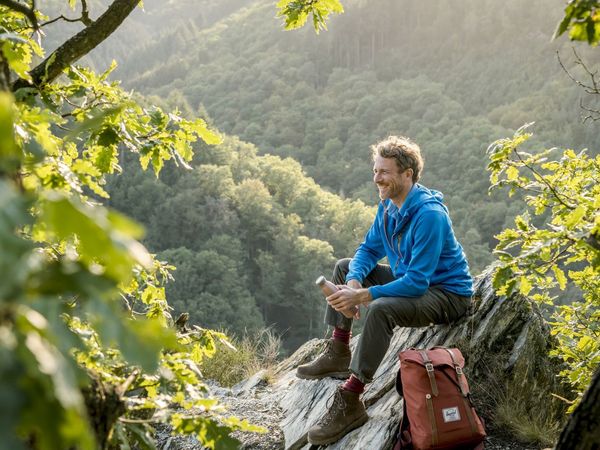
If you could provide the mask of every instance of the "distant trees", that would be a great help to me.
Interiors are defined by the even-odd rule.
[[[159,258],[175,263],[174,282],[167,285],[167,294],[176,312],[190,312],[190,322],[205,326],[218,326],[239,333],[266,325],[275,325],[282,334],[287,348],[294,348],[308,338],[319,335],[323,332],[321,295],[311,286],[319,274],[330,274],[336,257],[351,255],[369,225],[373,211],[360,202],[344,201],[322,189],[305,175],[297,162],[273,156],[257,156],[255,147],[227,137],[221,146],[203,149],[190,172],[170,172],[160,179],[130,169],[134,176],[113,178],[110,184],[111,204],[146,224],[148,232],[145,244],[158,253]],[[154,195],[161,199],[158,206],[148,197]]]
[[[510,0],[500,12],[473,0],[454,2],[438,0],[435,7],[403,0],[387,1],[373,5],[356,5],[330,23],[329,31],[316,37],[312,30],[283,34],[264,11],[267,6],[251,5],[239,14],[245,19],[230,17],[217,42],[205,45],[199,38],[193,47],[184,45],[176,54],[162,54],[161,61],[189,60],[189,71],[182,80],[160,81],[157,72],[164,63],[137,72],[137,54],[120,67],[132,85],[163,96],[176,87],[192,106],[201,103],[221,129],[255,144],[261,153],[295,158],[318,184],[346,198],[360,198],[370,205],[378,201],[371,183],[368,146],[392,133],[408,135],[422,145],[426,160],[423,183],[444,192],[459,238],[463,243],[475,274],[492,260],[493,236],[518,213],[518,205],[498,197],[488,198],[484,153],[487,143],[506,135],[534,114],[539,123],[536,129],[539,139],[545,143],[593,147],[600,142],[597,135],[568,119],[577,114],[577,97],[552,56],[559,43],[549,43],[552,26],[560,19],[560,11],[551,12],[543,1]],[[239,41],[250,40],[252,44],[239,48]],[[505,207],[489,208],[490,201]],[[486,219],[475,217],[482,209]],[[481,26],[489,27],[482,38]],[[353,54],[347,63],[345,52]],[[472,241],[478,234],[483,242]]]
[[[195,252],[184,247],[166,250],[158,254],[158,258],[167,261],[177,267],[173,274],[175,281],[166,285],[166,292],[170,305],[178,312],[189,312],[189,323],[222,330],[227,329],[240,334],[245,330],[256,331],[265,326],[248,286],[242,261],[229,256],[225,246],[239,247],[240,243],[230,236],[223,235],[218,239],[220,245],[214,249]]]

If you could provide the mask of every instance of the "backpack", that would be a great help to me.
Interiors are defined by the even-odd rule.
[[[464,357],[457,348],[435,347],[429,350],[411,349],[399,352],[400,366],[396,380],[396,389],[403,399],[403,416],[398,428],[397,441],[393,450],[412,449],[416,450],[427,449],[483,449],[483,441],[486,435],[483,422],[478,416],[471,401],[467,380],[462,370],[464,366]]]

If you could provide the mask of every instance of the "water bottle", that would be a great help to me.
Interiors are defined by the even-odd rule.
[[[330,295],[339,290],[337,286],[330,281],[329,281],[323,276],[319,276],[315,282],[316,285],[319,286],[326,297]],[[340,311],[344,316],[348,318],[352,318],[357,317],[358,307],[354,305],[354,307]]]
[[[317,286],[319,286],[326,297],[330,295],[339,290],[339,289],[336,285],[329,281],[323,276],[319,276],[315,282]]]

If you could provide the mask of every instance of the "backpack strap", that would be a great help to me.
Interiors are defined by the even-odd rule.
[[[436,446],[438,443],[438,432],[433,405],[432,399],[430,394],[426,394],[426,402],[432,434],[432,446]]]
[[[472,436],[476,436],[478,432],[478,430],[477,426],[475,422],[475,418],[473,414],[472,407],[469,400],[465,397],[463,397],[464,404],[467,417],[471,430]]]
[[[454,366],[456,373],[457,383],[460,389],[463,396],[463,400],[465,405],[465,409],[468,421],[471,428],[472,435],[475,436],[478,431],[474,416],[472,411],[472,407],[468,390],[463,383],[464,377],[462,369],[456,360],[454,353],[451,349],[443,347],[447,351],[450,356]]]
[[[437,397],[438,395],[438,391],[437,384],[435,378],[434,368],[432,363],[425,350],[419,350],[419,354],[420,354],[423,360],[431,386],[432,394]]]
[[[410,424],[408,416],[406,412],[406,400],[402,397],[402,414],[399,425],[397,430],[396,439],[397,439],[396,444],[394,447],[394,450],[413,450],[412,441],[412,437],[410,433]]]
[[[453,363],[456,374],[457,381],[460,388],[461,392],[464,397],[467,397],[469,393],[464,383],[464,378],[462,369],[457,362],[453,351],[449,348],[441,347],[448,352]]]
[[[401,377],[401,368],[397,371],[396,380],[395,384],[396,390],[399,395],[399,396],[404,397],[402,380]]]

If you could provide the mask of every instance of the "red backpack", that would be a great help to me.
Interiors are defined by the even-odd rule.
[[[427,449],[483,449],[483,441],[486,435],[483,423],[476,413],[471,401],[467,380],[462,370],[464,366],[464,358],[459,349],[453,348],[435,347],[429,350],[411,349],[399,352],[400,366],[396,382],[396,389],[403,398],[404,403],[403,414],[398,430],[398,438],[394,450],[412,449],[416,450]]]

